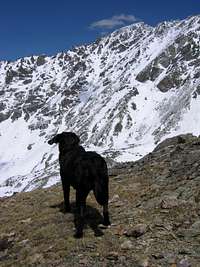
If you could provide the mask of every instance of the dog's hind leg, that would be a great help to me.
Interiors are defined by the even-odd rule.
[[[77,238],[81,238],[83,235],[84,221],[86,205],[86,199],[89,192],[84,192],[77,190],[76,193],[76,201],[77,211],[77,215],[75,219],[76,228],[76,232],[74,236]]]
[[[103,224],[107,226],[111,224],[110,222],[109,215],[108,207],[108,203],[107,203],[103,205],[103,217],[104,219]]]
[[[103,205],[103,224],[107,226],[111,224],[110,221],[109,217],[108,202],[108,195],[109,197],[108,190],[108,183],[107,181],[103,183],[97,182],[95,183],[94,194],[97,201],[102,207]],[[100,179],[99,180],[100,182]]]

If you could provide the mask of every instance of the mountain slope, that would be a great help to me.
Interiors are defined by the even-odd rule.
[[[57,152],[56,147],[50,148],[46,141],[54,134],[63,130],[68,131],[73,131],[80,135],[82,141],[86,148],[95,150],[118,161],[134,160],[138,159],[153,149],[156,143],[166,138],[177,134],[190,132],[199,135],[200,87],[200,46],[199,42],[200,28],[200,16],[195,16],[182,21],[164,22],[154,28],[142,23],[131,25],[120,29],[90,45],[77,47],[70,51],[61,53],[51,57],[43,56],[34,56],[21,59],[14,62],[0,62],[0,138],[1,194],[10,194],[14,191],[30,190],[36,187],[54,183],[58,177]]]
[[[88,196],[86,222],[83,239],[77,240],[73,237],[74,231],[75,195],[73,189],[71,195],[72,213],[63,214],[63,198],[61,185],[55,186],[48,189],[37,189],[32,192],[20,193],[8,198],[0,198],[0,218],[1,222],[0,235],[0,259],[2,267],[15,266],[89,266],[146,266],[159,267],[178,266],[182,267],[189,266],[199,267],[200,249],[199,245],[200,237],[199,231],[200,221],[200,139],[190,135],[184,135],[165,140],[158,145],[154,151],[135,163],[121,164],[113,169],[110,178],[110,212],[112,225],[107,229],[100,229],[99,224],[102,220],[102,211],[94,199],[93,193]]]

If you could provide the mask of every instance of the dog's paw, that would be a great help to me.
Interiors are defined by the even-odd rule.
[[[64,208],[64,213],[68,213],[72,210],[71,209],[70,205],[66,206]]]
[[[76,239],[81,238],[83,237],[83,232],[77,232],[79,231],[75,232],[74,237],[74,238],[78,238]]]
[[[103,229],[107,229],[107,226],[105,224],[101,223],[98,225],[99,228],[105,230]]]
[[[109,219],[104,219],[103,224],[104,226],[108,226],[112,224],[111,223]]]
[[[65,210],[65,213],[68,213],[72,210],[70,209],[72,208],[69,207],[65,208],[64,212]]]

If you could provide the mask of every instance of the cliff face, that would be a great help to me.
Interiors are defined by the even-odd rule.
[[[0,218],[1,222],[0,235],[0,256],[1,266],[48,266],[133,266],[172,267],[199,266],[200,246],[199,248],[200,234],[199,230],[200,222],[200,139],[191,135],[182,135],[164,141],[155,148],[153,152],[136,162],[120,164],[110,170],[110,212],[112,224],[109,229],[101,229],[99,225],[102,219],[100,207],[96,203],[92,194],[88,195],[86,221],[83,239],[77,240],[73,238],[74,230],[75,197],[73,189],[71,195],[72,213],[63,214],[63,200],[61,184],[47,189],[39,189],[29,192],[16,194],[12,197],[0,199]]]
[[[51,57],[43,56],[34,56],[20,59],[14,62],[0,62],[0,157],[1,179],[0,195],[8,195],[16,191],[29,190],[54,183],[58,180],[57,152],[56,148],[50,148],[45,141],[54,134],[61,131],[73,131],[79,134],[83,143],[86,148],[98,151],[105,156],[119,161],[136,160],[151,151],[157,143],[168,137],[183,133],[199,134],[200,116],[199,117],[200,107],[199,102],[200,96],[200,47],[199,43],[200,27],[200,16],[195,16],[182,21],[164,22],[154,28],[142,23],[135,24],[120,29],[90,45],[77,47],[72,50]]]

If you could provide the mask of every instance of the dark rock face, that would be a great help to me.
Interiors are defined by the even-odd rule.
[[[174,72],[172,73],[164,78],[165,79],[161,80],[157,86],[160,90],[162,92],[166,92],[171,89],[174,88],[179,88],[179,86],[180,86],[182,82],[181,77],[180,79],[181,74],[177,72]]]
[[[156,66],[149,66],[137,75],[136,80],[141,81],[139,82],[144,82],[148,80],[153,81],[155,81],[157,77],[161,74],[163,70]]]
[[[1,113],[0,111],[0,122],[1,122],[9,118],[10,114],[9,112],[7,113]]]
[[[199,66],[198,59],[200,54],[200,50],[199,43],[195,39],[197,38],[197,34],[195,32],[191,32],[186,35],[182,34],[176,38],[175,43],[167,47],[165,51],[160,54],[159,56],[154,59],[152,63],[146,66],[144,70],[143,70],[137,75],[136,79],[141,82],[145,82],[149,80],[154,82],[166,68],[166,75],[157,85],[161,92],[166,92],[173,88],[179,88],[183,82],[182,75],[185,71],[186,74],[186,65],[189,60],[189,65],[197,67]],[[197,73],[195,78],[199,77]],[[158,67],[160,64],[163,68]]]
[[[38,56],[37,61],[36,62],[37,66],[41,66],[45,64],[45,56]]]
[[[196,89],[193,93],[193,98],[197,98],[198,95],[200,95],[200,85],[198,85]]]
[[[21,117],[22,113],[22,111],[18,109],[17,109],[15,110],[14,110],[11,116],[12,121],[13,121]]]
[[[114,135],[116,135],[120,132],[121,132],[123,127],[121,123],[119,121],[115,126],[114,131]]]
[[[18,75],[16,71],[10,70],[9,69],[6,73],[5,82],[7,84],[11,83],[14,77],[16,77]]]

